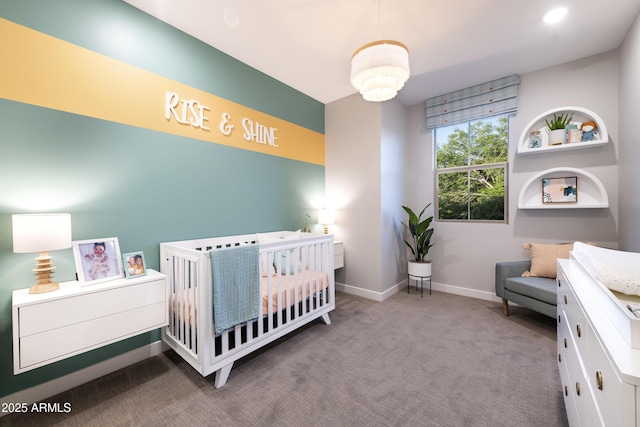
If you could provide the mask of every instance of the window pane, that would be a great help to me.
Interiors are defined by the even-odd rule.
[[[475,170],[471,171],[470,176],[470,195],[469,200],[472,220],[504,220],[505,216],[505,198],[504,167]]]
[[[506,162],[508,159],[508,116],[501,116],[475,121],[470,123],[470,165],[476,165]]]
[[[468,203],[469,191],[468,172],[447,172],[438,174],[438,219],[468,219]]]
[[[435,129],[436,155],[437,168],[445,168],[461,166],[466,166],[468,163],[468,146],[469,142],[468,123],[464,123],[459,125],[453,125]]]

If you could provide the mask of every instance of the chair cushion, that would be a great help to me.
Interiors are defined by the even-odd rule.
[[[557,284],[555,280],[547,278],[535,277],[513,277],[509,278],[506,278],[504,284],[506,289],[511,292],[527,296],[550,304],[557,305]]]

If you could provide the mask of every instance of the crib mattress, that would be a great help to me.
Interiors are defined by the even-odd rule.
[[[322,273],[309,270],[304,270],[295,275],[281,275],[275,274],[261,278],[261,287],[262,315],[269,314],[269,285],[271,285],[271,313],[278,312],[279,297],[281,308],[297,303],[329,287],[329,278],[326,273],[322,279]],[[197,292],[195,288],[190,288],[171,296],[171,305],[174,315],[178,312],[178,317],[190,326],[197,326],[198,303],[197,298]],[[289,294],[289,299],[287,299],[287,289]],[[280,286],[280,292],[277,291]]]

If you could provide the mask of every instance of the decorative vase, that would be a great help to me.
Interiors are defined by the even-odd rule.
[[[408,273],[410,276],[421,277],[431,277],[431,261],[420,262],[410,261],[408,263]]]
[[[565,142],[565,129],[558,129],[554,130],[549,131],[549,145],[557,145],[564,144]]]

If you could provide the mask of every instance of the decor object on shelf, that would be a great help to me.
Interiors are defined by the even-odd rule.
[[[558,167],[545,170],[538,173],[529,178],[522,188],[518,198],[518,209],[559,209],[582,208],[605,208],[609,207],[607,191],[601,181],[594,175],[584,169],[565,167]],[[574,176],[580,183],[580,197],[576,199],[576,203],[543,203],[540,180],[543,178],[560,178]]]
[[[530,132],[529,141],[529,148],[533,149],[542,147],[542,140],[540,131],[537,129],[535,129]]]
[[[393,40],[378,40],[364,45],[357,49],[351,57],[351,72],[350,79],[351,83],[363,96],[366,101],[381,102],[394,98],[410,76],[408,49],[403,43]],[[380,0],[378,6],[378,27],[380,27]]]
[[[559,151],[581,149],[588,149],[606,145],[609,141],[607,129],[606,125],[600,116],[591,110],[582,107],[572,106],[565,106],[546,111],[538,115],[529,122],[522,130],[519,140],[517,154],[548,154]],[[546,128],[546,123],[552,115],[573,115],[573,124],[578,125],[589,122],[595,123],[597,130],[592,140],[586,141],[582,139],[582,130],[578,129],[571,130],[569,133],[569,144],[564,144],[551,145],[549,141],[549,132],[541,132],[542,142],[540,148],[530,148],[530,137],[533,130]]]
[[[430,243],[434,230],[429,228],[434,216],[430,216],[422,221],[422,216],[431,203],[430,202],[417,216],[412,209],[406,206],[401,206],[408,215],[408,223],[401,222],[404,227],[408,230],[411,236],[411,240],[405,240],[405,244],[409,247],[413,256],[413,260],[408,260],[408,274],[412,276],[423,277],[431,276],[431,261],[424,258],[428,255],[429,250],[433,245]]]
[[[576,203],[578,195],[577,192],[577,177],[542,178],[542,203]]]
[[[595,122],[593,121],[589,121],[582,123],[581,128],[582,133],[581,140],[584,141],[593,141],[596,137],[597,139],[597,126]]]
[[[125,277],[119,245],[117,237],[77,241],[73,241],[73,247],[74,255],[77,271],[78,280],[81,285],[86,285],[93,284]]]
[[[334,211],[329,209],[320,209],[318,213],[318,223],[324,226],[324,234],[328,234],[328,226],[334,224]]]
[[[71,218],[70,213],[45,213],[41,214],[12,214],[13,246],[14,253],[31,253],[40,252],[36,259],[36,266],[33,270],[39,282],[28,290],[30,294],[35,294],[53,291],[59,289],[59,284],[51,281],[55,267],[51,263],[52,257],[47,253],[50,251],[70,248],[72,243]]]
[[[570,124],[570,123],[573,118],[573,113],[562,113],[558,114],[554,113],[551,121],[545,119],[545,122],[549,130],[549,145],[555,145],[564,144],[566,140],[565,137],[566,134],[565,127]]]

